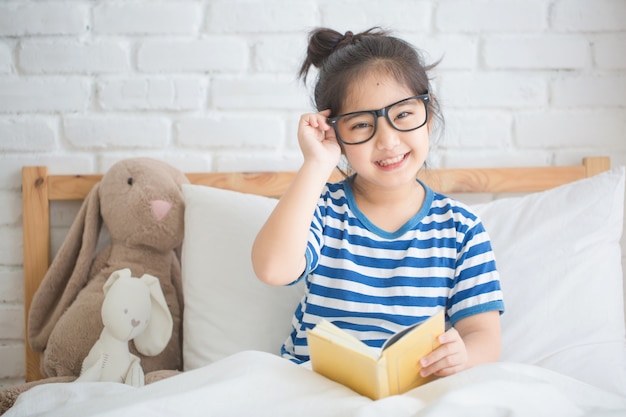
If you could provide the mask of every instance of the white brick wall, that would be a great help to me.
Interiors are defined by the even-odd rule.
[[[0,388],[20,381],[24,373],[22,349],[23,319],[20,170],[22,165],[45,164],[55,173],[103,172],[119,159],[139,155],[160,158],[188,171],[296,169],[301,161],[295,134],[299,114],[310,109],[308,89],[297,83],[296,74],[305,51],[308,30],[324,24],[342,31],[358,31],[377,25],[394,30],[396,34],[421,47],[428,61],[443,60],[432,76],[446,119],[446,129],[436,139],[432,163],[444,166],[541,165],[578,163],[585,155],[609,155],[615,165],[626,164],[626,0],[398,0],[389,4],[375,0],[156,0],[111,1],[97,0],[5,0],[0,3]],[[78,207],[60,204],[53,206],[53,248],[57,248]]]

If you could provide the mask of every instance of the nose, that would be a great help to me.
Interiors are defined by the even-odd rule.
[[[163,200],[154,200],[150,202],[152,212],[157,221],[161,221],[169,212],[173,205],[171,202]]]
[[[376,133],[374,138],[376,145],[378,149],[392,149],[398,145],[399,141],[399,132],[391,126],[390,122],[388,121],[386,117],[379,117],[378,122]]]

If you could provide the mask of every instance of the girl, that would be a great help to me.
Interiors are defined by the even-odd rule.
[[[324,318],[353,334],[371,347],[380,347],[390,335],[445,308],[449,329],[440,338],[441,346],[415,365],[421,375],[450,375],[477,364],[497,360],[500,352],[500,313],[504,309],[496,265],[489,238],[479,219],[464,205],[434,191],[415,178],[427,159],[429,136],[438,110],[424,66],[417,51],[407,43],[376,29],[357,34],[348,31],[345,35],[330,29],[320,28],[310,33],[307,56],[299,74],[305,80],[311,64],[319,69],[314,98],[318,113],[301,115],[298,130],[298,138],[304,161],[295,178],[258,234],[252,249],[254,271],[262,281],[274,285],[286,285],[301,279],[306,279],[305,294],[293,317],[293,332],[282,348],[283,355],[297,362],[309,360],[306,331]],[[325,183],[343,154],[354,174],[335,184]]]

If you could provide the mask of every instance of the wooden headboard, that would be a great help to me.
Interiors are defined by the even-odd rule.
[[[95,183],[101,180],[102,175],[50,175],[46,166],[27,166],[22,169],[24,281],[26,324],[32,299],[50,264],[50,201],[79,200],[84,199]],[[583,164],[574,166],[525,168],[449,169],[427,170],[422,179],[434,189],[443,193],[477,193],[532,192],[541,191],[574,181],[595,175],[610,168],[610,159],[606,157],[584,158]],[[191,173],[186,175],[192,183],[279,198],[296,174],[292,172],[264,172],[262,173]],[[41,379],[40,366],[40,354],[31,350],[28,341],[28,331],[25,330],[26,381]],[[340,179],[340,174],[336,173],[330,180]]]

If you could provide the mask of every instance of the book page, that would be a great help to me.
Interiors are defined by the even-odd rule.
[[[444,312],[443,310],[416,326],[412,326],[409,331],[404,333],[404,336],[398,339],[384,350],[382,356],[386,358],[389,383],[389,390],[391,395],[403,393],[424,383],[431,379],[421,377],[419,373],[421,366],[419,363],[420,359],[431,352],[439,346],[438,338],[445,330],[445,323]]]
[[[379,351],[367,345],[357,338],[353,336],[337,326],[325,320],[321,320],[314,328],[308,332],[317,334],[334,342],[350,348],[374,359],[379,359]]]
[[[334,381],[338,382],[371,399],[379,399],[388,395],[388,382],[385,361],[363,353],[340,343],[343,339],[339,338],[333,340],[320,333],[309,330],[307,335],[312,367],[314,371]],[[360,341],[363,346],[368,347]]]

